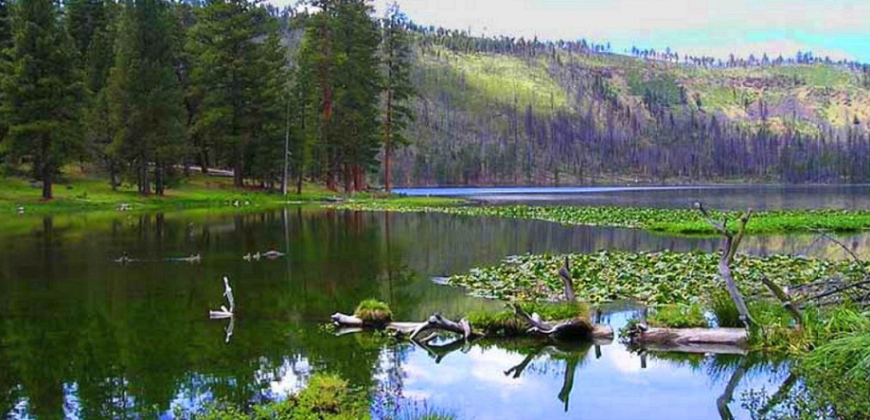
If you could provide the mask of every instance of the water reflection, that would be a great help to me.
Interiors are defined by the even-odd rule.
[[[170,417],[175,409],[192,409],[214,399],[245,405],[280,397],[299,388],[314,371],[333,371],[360,387],[402,388],[402,397],[455,411],[461,418],[490,419],[561,418],[609,414],[614,418],[698,418],[715,418],[723,381],[694,366],[649,357],[644,370],[640,358],[617,345],[569,349],[513,343],[485,343],[425,349],[405,346],[387,347],[360,334],[336,337],[323,333],[317,325],[336,310],[350,311],[361,298],[375,297],[390,303],[399,319],[419,320],[439,310],[450,318],[481,307],[501,307],[496,303],[467,298],[460,290],[432,285],[429,276],[454,273],[525,252],[589,252],[601,249],[656,250],[717,249],[716,240],[665,237],[626,229],[567,228],[544,222],[470,218],[433,214],[386,214],[295,208],[281,211],[225,216],[198,213],[21,218],[0,237],[0,412],[11,418],[88,419]],[[834,248],[806,237],[773,237],[748,240],[748,248],[761,254],[806,248],[808,254],[825,254]],[[228,322],[208,321],[208,310],[223,303],[221,277],[232,279],[237,315]],[[286,254],[283,258],[245,261],[243,255],[274,249]],[[736,392],[773,379],[766,374],[746,375]],[[178,264],[166,259],[201,254],[200,264]],[[114,260],[125,253],[137,261],[119,265]],[[863,250],[867,236],[853,238]],[[735,418],[748,417],[736,409]]]
[[[432,355],[411,347],[402,347],[402,379],[395,388],[381,388],[381,394],[403,396],[399,402],[382,396],[374,411],[383,418],[399,418],[404,411],[413,411],[420,401],[446,409],[461,418],[488,419],[576,418],[649,419],[746,419],[750,415],[733,401],[750,389],[776,388],[786,375],[785,384],[792,380],[786,363],[750,356],[653,353],[637,354],[618,344],[595,346],[589,343],[576,345],[506,340],[480,340],[460,353],[456,348],[454,355]],[[633,314],[618,311],[609,316],[620,327]],[[384,405],[394,410],[385,413]]]

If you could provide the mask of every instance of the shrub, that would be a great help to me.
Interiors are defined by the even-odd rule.
[[[683,328],[700,328],[707,327],[708,323],[700,306],[695,303],[690,305],[665,305],[657,307],[648,320],[649,326],[660,327]]]
[[[390,308],[387,304],[374,299],[368,299],[361,302],[355,310],[354,315],[362,320],[365,324],[380,325],[384,325],[392,321],[392,312]]]

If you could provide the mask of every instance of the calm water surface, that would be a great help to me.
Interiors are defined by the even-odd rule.
[[[791,185],[722,185],[716,186],[638,186],[616,187],[564,187],[542,188],[513,187],[490,188],[422,188],[400,189],[395,192],[415,196],[443,196],[466,197],[491,204],[564,204],[577,205],[687,208],[699,201],[711,208],[739,210],[748,208],[765,209],[843,208],[852,209],[870,209],[870,185],[825,185],[813,186]]]
[[[476,266],[495,263],[509,255],[531,252],[593,252],[600,249],[651,250],[717,249],[716,240],[660,236],[636,230],[566,227],[544,222],[474,218],[433,214],[389,214],[292,208],[244,215],[214,215],[195,213],[24,218],[0,223],[0,401],[0,414],[11,419],[46,419],[173,418],[176,409],[194,409],[216,399],[245,404],[280,398],[301,387],[314,372],[335,372],[355,385],[374,390],[373,412],[378,419],[431,406],[456,414],[458,419],[717,419],[727,409],[738,419],[749,419],[741,398],[749,390],[775,391],[789,373],[786,364],[732,357],[706,358],[632,354],[617,342],[603,346],[549,347],[530,342],[490,341],[463,348],[446,345],[428,350],[407,345],[382,345],[365,335],[335,337],[318,327],[335,311],[349,312],[362,298],[375,297],[390,303],[399,319],[419,320],[438,310],[451,317],[473,309],[500,308],[498,303],[469,298],[462,291],[432,283],[430,277],[462,272]],[[765,237],[749,239],[746,250],[759,254],[782,252],[837,257],[836,248],[807,237]],[[234,322],[207,320],[207,312],[222,305],[222,276],[232,279],[239,314]],[[604,318],[618,329],[633,314],[632,308],[609,308]],[[286,258],[246,263],[242,255],[270,250],[287,252]],[[717,405],[729,384],[736,383],[730,404]],[[198,253],[204,258],[198,265],[172,260]],[[860,249],[866,249],[867,236],[845,238]],[[137,261],[124,265],[112,261],[125,253]]]

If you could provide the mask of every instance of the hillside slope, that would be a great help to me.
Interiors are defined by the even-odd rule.
[[[870,159],[867,132],[870,115],[870,90],[864,72],[847,66],[823,63],[709,67],[585,51],[555,45],[510,43],[499,52],[473,47],[459,47],[451,38],[423,32],[416,37],[416,67],[414,79],[420,97],[416,100],[417,119],[410,134],[416,143],[398,155],[394,181],[399,185],[501,185],[645,182],[766,181],[797,182],[867,182]]]

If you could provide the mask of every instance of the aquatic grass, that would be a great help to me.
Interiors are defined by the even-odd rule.
[[[347,381],[334,374],[316,374],[310,378],[305,389],[283,401],[255,405],[247,410],[233,404],[219,403],[211,404],[200,412],[186,413],[176,413],[177,418],[189,418],[195,420],[365,420],[371,418],[365,393],[350,388]]]
[[[468,313],[466,317],[475,330],[483,332],[486,336],[505,337],[516,337],[526,335],[529,325],[527,320],[520,316],[512,308],[494,312],[479,311]],[[552,321],[562,321],[572,319],[587,323],[591,332],[592,326],[589,317],[589,306],[580,302],[572,303],[567,302],[554,304],[553,303],[520,303],[522,310],[530,314],[537,313],[543,320]]]
[[[717,235],[714,229],[693,209],[669,209],[603,206],[593,207],[512,205],[508,206],[478,206],[462,205],[458,202],[447,205],[435,205],[416,202],[380,201],[360,201],[335,205],[332,207],[362,211],[418,212],[436,212],[464,216],[493,217],[547,221],[569,225],[580,225],[637,228],[662,233],[682,235]],[[870,211],[858,210],[819,209],[815,210],[780,210],[755,212],[751,222],[747,227],[747,234],[802,233],[814,233],[820,231],[839,233],[857,232],[870,230]],[[736,220],[740,212],[714,212],[710,214],[718,220],[725,218]]]
[[[698,304],[682,305],[672,304],[668,305],[657,306],[648,318],[648,325],[655,327],[684,328],[704,328],[709,326],[702,307]]]
[[[772,352],[782,352],[788,354],[800,354],[812,347],[811,335],[807,333],[808,328],[798,328],[790,313],[778,302],[767,300],[755,300],[748,303],[749,312],[755,322],[750,329],[750,337],[749,342],[754,349]]]
[[[870,332],[864,333],[847,335],[829,342],[822,344],[802,359],[799,368],[805,375],[809,384],[824,396],[835,407],[835,411],[844,418],[865,418],[870,412],[870,389],[865,382],[870,375]],[[865,417],[855,416],[859,413]]]
[[[713,292],[709,302],[710,308],[716,320],[717,326],[725,328],[740,328],[744,326],[743,322],[740,318],[740,314],[733,300],[725,289]]]
[[[848,302],[820,308],[812,306],[804,307],[802,325],[797,325],[792,316],[779,302],[768,300],[755,300],[749,303],[749,310],[756,322],[752,328],[750,341],[755,348],[800,356],[817,347],[838,339],[859,334],[870,333],[870,319],[856,306]]]

